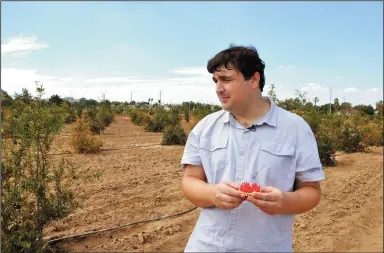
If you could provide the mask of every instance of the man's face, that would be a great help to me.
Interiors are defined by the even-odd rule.
[[[223,67],[218,71],[214,73],[212,78],[216,85],[216,92],[224,110],[231,111],[234,109],[241,108],[247,105],[249,100],[250,96],[253,96],[252,86],[251,84],[253,80],[246,81],[241,73],[234,69],[229,70]]]

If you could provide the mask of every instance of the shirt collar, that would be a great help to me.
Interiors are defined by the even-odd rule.
[[[273,100],[272,100],[268,97],[263,97],[263,99],[267,100],[271,105],[271,106],[267,113],[260,119],[255,122],[254,125],[261,125],[265,123],[271,126],[277,127],[277,106]],[[223,117],[222,122],[225,123],[231,122],[231,124],[235,126],[236,125],[236,121],[234,117],[231,112],[226,111]]]

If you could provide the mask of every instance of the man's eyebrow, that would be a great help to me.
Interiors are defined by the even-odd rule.
[[[225,79],[234,78],[230,75],[218,75],[217,78],[221,79]],[[216,77],[211,77],[214,79],[216,79]]]

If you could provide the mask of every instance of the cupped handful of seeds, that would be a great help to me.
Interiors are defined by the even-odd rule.
[[[239,190],[242,192],[246,194],[246,196],[250,196],[252,193],[253,192],[261,192],[261,187],[257,184],[255,183],[251,184],[247,182],[243,182],[240,186]]]

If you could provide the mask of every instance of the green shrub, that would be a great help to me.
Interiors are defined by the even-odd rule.
[[[78,104],[76,107],[75,111],[76,115],[78,118],[82,118],[83,111],[83,107],[82,109],[81,105]]]
[[[167,122],[160,117],[158,116],[157,116],[153,119],[149,119],[146,126],[145,125],[145,129],[146,131],[155,132],[163,132],[166,126]]]
[[[66,113],[65,118],[65,122],[66,124],[70,124],[76,121],[76,111],[73,109],[71,109],[70,112]]]
[[[358,115],[348,119],[344,120],[339,133],[337,145],[338,149],[348,152],[359,152],[365,150],[365,146],[363,142],[364,135],[362,127],[367,121],[363,118]]]
[[[138,113],[135,111],[129,111],[129,114],[131,118],[131,121],[136,124],[137,119],[138,117]]]
[[[77,115],[76,109],[73,107],[71,105],[68,101],[64,101],[66,102],[60,103],[62,104],[58,107],[59,113],[64,115],[64,121],[66,124],[70,124],[76,121]]]
[[[335,153],[335,145],[334,145],[332,140],[326,132],[325,132],[320,131],[315,134],[315,137],[317,142],[320,159],[323,166],[333,166],[336,164]]]
[[[185,145],[185,144],[187,140],[187,136],[184,130],[181,126],[182,125],[171,125],[167,127],[163,133],[162,142],[161,144],[164,145]]]
[[[341,137],[338,144],[338,148],[347,152],[355,152],[364,151],[364,146],[362,141],[363,139],[363,134],[361,130],[360,132],[356,126],[345,125],[342,130]]]
[[[130,111],[129,114],[133,123],[137,125],[142,126],[148,123],[150,119],[150,117],[148,115],[142,112],[134,111]]]
[[[85,118],[85,122],[86,122],[90,131],[94,134],[100,134],[105,128],[105,124],[103,124],[103,122],[98,119],[98,114],[96,109],[94,108],[92,109],[88,109],[86,112]]]
[[[52,155],[50,155],[51,148],[54,138],[59,132],[64,123],[65,114],[54,105],[46,106],[40,102],[44,90],[41,86],[36,89],[39,95],[36,100],[29,100],[27,105],[22,100],[13,108],[11,117],[9,119],[12,130],[9,139],[2,139],[2,159],[1,163],[2,191],[1,200],[2,204],[1,221],[1,251],[8,253],[18,252],[33,253],[44,251],[43,228],[49,222],[55,219],[65,217],[76,205],[70,190],[71,181],[66,179],[66,173],[70,171],[65,168],[64,160],[57,166],[52,165]]]
[[[189,111],[187,110],[182,111],[184,112],[184,118],[186,122],[189,122],[190,118]]]
[[[146,131],[155,132],[163,132],[167,126],[175,126],[179,124],[180,124],[180,118],[179,114],[177,110],[173,110],[169,112],[167,112],[163,110],[158,110],[153,118],[150,118],[147,122],[145,128]]]
[[[101,126],[102,124],[103,128],[108,127],[112,122],[114,118],[112,113],[110,109],[110,108],[103,104],[101,104],[97,113],[97,115],[96,117],[100,124]]]
[[[321,120],[321,116],[316,110],[312,110],[308,112],[306,112],[301,115],[303,118],[308,124],[313,132],[314,133],[316,133],[320,131]]]
[[[124,108],[123,105],[118,105],[120,106],[117,106],[116,110],[115,108],[116,114],[118,114],[119,115],[123,113],[124,112]]]
[[[373,122],[364,126],[363,127],[362,132],[363,130],[363,143],[368,146],[383,146],[384,142],[383,133],[383,123],[379,121],[377,122]]]
[[[78,153],[95,153],[100,151],[102,146],[103,146],[103,141],[92,133],[88,126],[83,120],[79,120],[74,127],[71,133],[71,137],[70,144],[73,149]]]
[[[150,109],[148,114],[151,116],[155,115],[156,111],[155,110],[151,108],[152,109]]]

